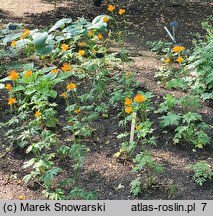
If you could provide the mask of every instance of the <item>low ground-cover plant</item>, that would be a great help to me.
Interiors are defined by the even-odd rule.
[[[176,98],[171,95],[165,95],[165,101],[161,103],[159,109],[155,112],[161,113],[165,113],[167,114],[160,117],[160,125],[164,128],[174,127],[175,135],[173,139],[174,143],[177,144],[184,140],[188,143],[192,143],[194,147],[199,148],[203,148],[205,145],[210,144],[210,138],[207,133],[209,126],[202,121],[202,116],[196,111],[200,106],[198,98],[194,96],[185,96],[181,98]],[[178,109],[179,106],[179,111]]]
[[[194,173],[193,178],[198,185],[201,186],[206,182],[210,180],[212,180],[213,174],[212,169],[211,171],[211,166],[207,163],[204,161],[199,162],[195,163],[197,164],[191,165],[191,167]]]

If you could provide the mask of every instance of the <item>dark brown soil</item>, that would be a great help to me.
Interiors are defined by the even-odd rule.
[[[154,100],[154,106],[157,106],[162,100],[163,95],[170,93],[177,96],[185,94],[177,91],[169,91],[162,88],[157,84],[154,78],[154,73],[161,64],[156,55],[146,50],[146,41],[161,40],[168,39],[163,29],[165,25],[174,20],[178,22],[177,37],[180,42],[189,47],[192,45],[193,34],[198,32],[204,34],[201,28],[201,21],[205,20],[212,12],[213,5],[208,1],[195,1],[190,3],[186,1],[182,4],[175,4],[165,0],[153,1],[149,0],[142,3],[135,2],[128,5],[127,16],[129,20],[129,34],[127,38],[127,45],[134,61],[128,66],[120,66],[124,70],[131,70],[137,72],[139,78],[142,82],[142,88],[154,92],[155,96]],[[120,141],[116,139],[117,133],[122,130],[118,124],[119,119],[116,116],[116,112],[112,110],[108,119],[101,118],[92,125],[96,130],[91,139],[84,141],[90,150],[87,157],[81,179],[81,186],[86,190],[95,190],[98,194],[98,199],[136,199],[130,193],[130,183],[137,175],[131,172],[132,167],[132,163],[120,161],[113,158],[114,153],[118,151],[121,145]],[[159,127],[157,119],[158,114],[153,114],[149,117],[154,122],[155,134],[158,138],[158,146],[152,149],[152,154],[155,160],[163,165],[166,169],[164,173],[160,175],[155,185],[143,191],[137,199],[212,199],[213,195],[213,183],[209,182],[202,187],[197,186],[192,178],[193,174],[188,165],[193,164],[201,160],[207,160],[209,164],[213,167],[213,160],[212,156],[213,150],[212,146],[193,152],[191,147],[184,143],[175,147],[172,141],[172,131],[165,135]],[[52,1],[24,0],[21,6],[12,0],[2,0],[0,7],[0,18],[5,23],[12,21],[22,22],[28,25],[36,27],[45,26],[52,24],[57,20],[65,16],[74,18],[83,16],[90,19],[101,13],[106,13],[106,2],[99,8],[94,7],[90,1],[70,1],[69,7],[66,7],[66,1],[60,1],[55,12],[52,11],[54,7]],[[27,172],[21,168],[24,161],[29,159],[21,152],[14,151],[6,153],[6,147],[10,144],[3,139],[4,131],[0,129],[0,199],[17,199],[19,195],[23,195],[28,199],[44,199],[41,193],[42,188],[37,185],[27,185],[23,184],[22,179]],[[6,121],[10,117],[7,111],[6,101],[7,95],[5,91],[0,91],[0,122]],[[60,118],[57,130],[61,132],[58,135],[62,143],[70,136],[62,130],[65,119],[63,102],[58,110]],[[207,123],[213,125],[213,108],[206,105],[201,111]],[[72,176],[69,160],[58,163],[65,168],[60,178]],[[116,189],[120,183],[123,187]],[[209,135],[213,135],[212,130]],[[173,192],[172,189],[176,188]]]

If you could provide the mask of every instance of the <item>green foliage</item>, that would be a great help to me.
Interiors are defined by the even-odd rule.
[[[179,106],[181,106],[183,112],[186,113],[190,111],[196,112],[200,107],[201,109],[200,98],[197,96],[191,95],[188,95],[184,96],[179,99],[178,98],[178,102]]]
[[[202,162],[199,162],[191,166],[192,169],[194,173],[193,178],[195,181],[199,186],[203,186],[203,184],[207,181],[212,179],[213,175],[213,173],[211,169],[211,166],[204,161],[200,161]]]
[[[187,90],[188,86],[188,84],[186,80],[184,79],[186,78],[177,78],[170,80],[167,85],[168,88],[173,88],[183,90]]]
[[[169,192],[171,195],[175,195],[177,192],[177,185],[174,183],[172,183],[169,188]]]
[[[198,43],[189,59],[190,62],[187,68],[189,71],[191,76],[189,80],[190,80],[190,85],[193,93],[196,94],[201,95],[201,98],[205,100],[213,99],[213,67],[213,61],[212,63],[213,55],[212,51],[213,47],[213,41],[212,20],[212,16],[209,21],[203,23],[203,27],[204,27],[207,33],[204,39],[199,42]]]
[[[168,112],[166,116],[163,116],[159,118],[160,120],[160,124],[162,127],[173,126],[178,126],[181,118],[182,117],[178,114],[172,113],[173,112]]]
[[[63,189],[58,188],[56,189],[54,190],[56,191],[44,190],[42,192],[44,196],[45,197],[51,200],[64,200],[65,198],[65,191],[61,190]]]
[[[148,43],[147,41],[147,45],[150,47],[151,51],[155,52],[159,54],[165,54],[169,52],[170,51],[170,47],[171,47],[173,43],[171,42],[157,41],[151,42],[153,41],[149,41]]]
[[[159,174],[163,172],[164,171],[164,167],[154,161],[152,157],[150,152],[142,152],[138,154],[137,154],[133,161],[135,163],[135,167],[131,170],[134,172],[135,172],[139,173],[142,172],[143,179],[141,178],[137,178],[130,183],[131,187],[130,191],[134,196],[138,196],[141,192],[143,187],[144,189],[149,187],[153,184],[155,183],[156,177],[154,177],[155,174]]]
[[[202,116],[195,111],[200,107],[199,98],[196,96],[184,96],[180,98],[175,98],[170,95],[166,95],[163,102],[159,105],[159,109],[155,113],[167,113],[159,118],[160,122],[160,126],[164,128],[175,128],[175,135],[173,140],[176,145],[182,141],[186,141],[187,143],[191,143],[197,148],[202,148],[211,142],[210,138],[207,133],[208,129],[208,125],[202,122]],[[180,113],[177,113],[179,107]]]
[[[70,152],[70,156],[73,157],[74,161],[74,165],[73,166],[74,170],[78,170],[78,171],[83,167],[84,161],[84,160],[86,156],[87,149],[85,145],[77,144],[73,144],[71,147]]]
[[[68,199],[74,199],[72,198],[78,199],[91,200],[95,200],[97,196],[97,193],[93,191],[94,192],[87,192],[77,187],[76,187],[70,191],[68,197]]]
[[[193,123],[199,121],[203,120],[202,119],[202,116],[200,114],[196,113],[189,112],[181,117],[184,119],[182,119],[183,123],[187,123],[188,124]]]
[[[154,77],[155,78],[158,80],[158,84],[166,85],[171,78],[173,77],[174,71],[170,68],[163,66],[162,67],[161,66],[155,74]]]
[[[164,102],[159,105],[159,109],[155,112],[157,113],[161,113],[170,111],[176,106],[177,102],[177,100],[170,94],[166,94],[168,95],[164,96]]]
[[[152,158],[151,154],[148,152],[141,152],[140,154],[136,155],[135,159],[133,159],[133,160],[136,165],[132,170],[133,172],[137,172],[143,170],[145,170],[150,176],[153,173],[158,173],[158,174],[163,172],[164,170],[164,168],[160,165],[155,162]]]
[[[130,185],[131,186],[130,191],[134,196],[138,196],[142,191],[141,184],[141,182],[139,178],[138,178],[134,180],[133,180]]]
[[[210,144],[210,139],[206,132],[207,128],[208,128],[207,124],[205,127],[205,123],[199,123],[202,119],[201,115],[197,113],[195,113],[189,112],[183,115],[171,113],[172,112],[168,112],[166,116],[163,116],[158,119],[162,120],[160,121],[160,125],[163,127],[174,126],[176,127],[175,131],[175,135],[173,139],[173,140],[175,144],[180,143],[181,140],[184,140],[188,142],[193,144],[196,148],[203,148],[205,145]]]

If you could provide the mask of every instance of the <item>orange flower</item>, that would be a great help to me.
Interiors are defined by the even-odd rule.
[[[97,50],[93,49],[92,52],[92,53],[96,54],[94,53],[97,53]]]
[[[82,47],[85,47],[86,45],[86,43],[85,42],[81,42],[78,44]]]
[[[81,111],[79,107],[78,109],[76,109],[73,111],[77,114],[80,114]]]
[[[67,90],[77,89],[76,88],[76,84],[75,84],[71,82],[67,85]]]
[[[24,34],[25,33],[21,34],[20,39],[23,39],[27,36]]]
[[[121,9],[123,8],[119,9],[118,14],[121,15],[125,13],[125,9]]]
[[[141,129],[141,126],[139,125],[137,125],[136,128],[137,131]]]
[[[11,70],[9,76],[8,77],[12,80],[16,80],[17,79],[19,75],[15,70]]]
[[[11,46],[14,46],[15,47],[17,43],[18,42],[14,40],[11,42]]]
[[[174,52],[177,53],[182,51],[186,48],[185,47],[181,46],[174,46],[173,49]]]
[[[54,68],[56,69],[52,69],[50,72],[55,74],[58,73],[58,69]]]
[[[129,106],[125,108],[125,113],[130,114],[132,112],[132,108],[133,107]]]
[[[28,70],[25,72],[25,77],[30,77],[32,75],[32,71]]]
[[[11,84],[7,83],[5,86],[5,87],[9,92],[12,88]]]
[[[67,72],[65,71],[70,71],[71,69],[71,68],[70,64],[66,63],[64,63],[62,67],[61,66],[62,71]]]
[[[21,34],[20,39],[23,39],[30,34],[30,31],[27,29]]]
[[[83,50],[79,50],[78,54],[81,56],[84,56],[85,55],[85,51]]]
[[[168,58],[166,59],[165,59],[164,63],[167,64],[171,62],[171,60],[172,59]]]
[[[134,101],[138,103],[144,102],[146,99],[143,95],[139,94],[138,94],[134,97]]]
[[[23,195],[19,195],[18,198],[18,200],[25,200],[27,198]]]
[[[93,31],[91,30],[88,31],[88,36],[91,36],[89,37],[93,36]]]
[[[115,10],[115,6],[111,4],[109,4],[107,10],[111,12],[113,12]]]
[[[98,38],[99,40],[103,40],[103,35],[102,34],[98,34]]]
[[[183,58],[179,56],[179,57],[175,60],[179,63],[183,62],[184,59]]]
[[[37,118],[41,116],[43,114],[39,111],[36,111],[35,116]]]
[[[29,29],[26,29],[24,33],[25,35],[29,35],[30,33]]]
[[[61,48],[64,52],[65,51],[69,49],[69,45],[65,44],[61,44]]]
[[[104,17],[103,18],[103,22],[106,22],[106,24],[109,20],[110,19],[106,16]]]
[[[8,98],[8,105],[11,105],[16,103],[16,99],[14,98]]]
[[[132,99],[128,98],[125,98],[125,103],[123,103],[127,106],[131,105],[132,103]]]
[[[66,98],[67,96],[66,92],[64,92],[60,94],[60,96]]]

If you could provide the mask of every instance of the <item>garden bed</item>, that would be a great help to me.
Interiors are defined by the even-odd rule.
[[[213,150],[212,143],[201,148],[196,148],[189,143],[183,141],[175,145],[173,141],[175,134],[173,126],[167,129],[160,127],[159,119],[162,115],[153,111],[148,110],[147,114],[150,121],[152,122],[153,136],[157,138],[157,146],[146,146],[144,151],[149,151],[154,161],[163,166],[165,170],[160,174],[154,175],[151,184],[147,184],[147,174],[144,169],[133,174],[132,170],[135,166],[132,155],[127,158],[114,156],[121,149],[122,141],[116,137],[126,131],[130,134],[131,120],[125,127],[121,127],[118,122],[122,120],[122,115],[118,115],[124,109],[123,102],[118,105],[110,106],[107,111],[100,111],[98,118],[91,122],[92,135],[81,139],[81,143],[86,146],[87,152],[78,183],[78,187],[86,191],[97,191],[97,199],[201,199],[212,199],[213,193],[213,186],[212,181],[207,181],[202,187],[196,184],[193,178],[194,173],[189,165],[201,161],[205,161],[213,168],[213,161],[212,156]],[[133,71],[134,79],[142,84],[132,87],[132,98],[139,92],[153,92],[154,96],[150,100],[154,110],[158,109],[166,93],[178,98],[188,95],[188,91],[181,91],[177,89],[167,89],[164,85],[159,85],[154,77],[162,64],[160,57],[149,51],[140,49],[145,46],[145,41],[164,38],[163,26],[173,18],[180,22],[179,29],[185,29],[178,32],[178,38],[184,38],[184,45],[191,47],[192,33],[188,38],[188,33],[192,31],[203,33],[200,27],[201,22],[211,11],[211,3],[195,3],[175,6],[170,3],[162,5],[160,12],[153,17],[152,13],[158,8],[157,4],[144,5],[132,4],[127,12],[127,19],[135,18],[131,21],[134,25],[131,30],[135,34],[127,37],[127,44],[131,61],[127,64],[121,63],[115,63],[115,65],[106,65],[111,72],[106,75],[108,87],[106,91],[112,91],[116,87],[114,77],[118,75],[127,74]],[[2,127],[0,135],[0,199],[15,199],[19,198],[28,199],[45,199],[42,194],[43,188],[38,181],[23,182],[23,177],[30,172],[30,168],[22,169],[23,163],[34,157],[33,153],[26,154],[27,147],[21,148],[12,146],[11,151],[7,150],[11,143],[3,136],[7,131]],[[56,149],[64,145],[69,147],[75,138],[65,127],[69,115],[65,110],[67,106],[63,97],[59,96],[62,92],[61,85],[67,85],[64,81],[54,87],[58,94],[54,101],[51,97],[50,102],[56,101],[57,123],[53,128],[46,125],[43,129],[52,130],[56,135],[58,142],[52,149]],[[59,7],[54,16],[50,17],[53,12],[43,12],[38,16],[34,14],[24,14],[26,24],[32,27],[32,23],[39,27],[48,25],[67,15],[59,13],[63,10]],[[55,166],[62,167],[62,171],[57,175],[52,187],[62,180],[69,178],[74,179],[74,171],[72,166],[75,162],[73,158],[56,156],[54,160]],[[92,12],[87,10],[91,5],[85,4],[83,9],[80,4],[72,3],[76,10],[71,10],[73,19],[83,14],[91,19],[106,9],[104,4],[102,8],[95,8]],[[208,135],[212,138],[213,113],[212,102],[202,102],[202,108],[198,112],[209,126]],[[5,122],[12,117],[7,104],[8,93],[4,88],[0,93],[0,122]],[[83,80],[74,77],[71,82],[78,83],[79,96],[91,89],[93,79]],[[132,179],[140,178],[143,186],[138,196],[134,196],[130,191]],[[20,20],[21,10],[16,10],[16,17],[9,17],[5,11],[2,16],[6,18],[4,22]],[[72,188],[73,182],[62,188],[67,194]],[[51,62],[48,57],[44,67],[52,66],[59,61]],[[104,96],[98,103],[109,103],[110,98]],[[141,148],[137,146],[135,151],[140,154]],[[190,20],[195,19],[194,13],[196,13],[197,22]],[[139,23],[139,17],[145,21]],[[2,4],[5,8],[7,9],[8,4]],[[83,111],[83,116],[89,113]],[[29,118],[34,118],[33,112]],[[41,70],[43,64],[39,64]],[[47,4],[48,10],[51,5]],[[89,104],[83,103],[84,107]],[[202,13],[205,8],[206,13]],[[69,15],[70,11],[66,10]],[[193,24],[193,28],[189,27]],[[146,30],[146,35],[143,30]]]

